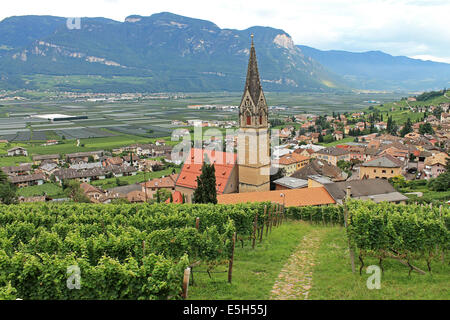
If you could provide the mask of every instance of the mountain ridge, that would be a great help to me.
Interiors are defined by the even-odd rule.
[[[352,52],[341,50],[321,50],[302,45],[297,45],[306,55],[310,56],[328,69],[344,78],[351,86],[361,89],[384,89],[388,88],[392,90],[401,89],[413,90],[420,89],[425,91],[427,90],[440,89],[450,85],[450,64],[439,62],[411,58],[404,56],[394,56],[381,51]]]

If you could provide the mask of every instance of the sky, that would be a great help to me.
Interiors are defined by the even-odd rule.
[[[343,50],[355,52],[378,50],[397,56],[402,55],[419,59],[450,63],[450,28],[448,22],[450,11],[450,0],[210,0],[206,1],[194,0],[66,0],[62,1],[46,0],[16,0],[1,4],[0,20],[13,15],[50,15],[66,17],[104,17],[120,21],[133,14],[145,16],[165,11],[185,16],[212,21],[221,28],[244,29],[254,26],[268,26],[284,30],[293,38],[295,44],[307,45],[322,50]]]

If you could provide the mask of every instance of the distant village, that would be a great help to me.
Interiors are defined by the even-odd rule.
[[[230,111],[239,110],[239,121],[172,120],[172,124],[177,126],[239,128],[239,132],[226,135],[224,141],[216,137],[203,137],[202,146],[195,145],[182,159],[172,159],[173,148],[162,139],[148,144],[135,144],[107,151],[101,150],[63,154],[32,155],[32,163],[3,167],[2,171],[7,174],[11,183],[20,188],[51,183],[63,186],[70,181],[78,182],[85,198],[94,203],[109,203],[120,200],[128,202],[158,202],[191,203],[206,156],[214,163],[217,199],[218,203],[241,203],[265,200],[289,206],[326,205],[341,203],[345,197],[399,203],[407,202],[408,197],[396,190],[389,180],[398,176],[408,180],[426,180],[438,177],[446,171],[450,148],[450,103],[442,103],[436,106],[410,107],[410,112],[424,113],[423,120],[412,123],[409,118],[404,124],[396,125],[389,113],[384,120],[383,115],[372,107],[366,112],[359,112],[327,115],[301,114],[280,118],[269,118],[269,113],[276,114],[279,107],[267,107],[258,72],[255,50],[252,43],[245,87],[240,106],[190,105],[187,109],[218,108]],[[268,164],[258,157],[257,163],[249,163],[248,153],[258,154],[263,149],[269,159],[269,151],[258,138],[253,146],[249,143],[238,147],[238,135],[252,134],[258,137],[273,128],[279,128],[278,136],[280,144],[272,148]],[[95,181],[160,171],[168,168],[173,170],[152,180],[145,177],[139,183],[120,185],[106,189],[94,184]],[[20,197],[21,202],[48,201],[62,201],[68,199],[51,199],[45,194],[39,197]],[[7,151],[9,157],[28,156],[28,149],[18,146]],[[197,151],[201,156],[201,162],[193,163],[194,155]],[[262,173],[261,168],[269,169],[274,174]],[[239,151],[244,151],[242,161],[238,161]],[[57,144],[57,140],[50,140],[45,145]],[[105,96],[98,99],[109,99],[115,96]]]
[[[398,192],[387,180],[401,175],[407,180],[415,180],[436,178],[444,172],[450,147],[450,125],[449,104],[440,104],[440,118],[433,115],[434,106],[410,110],[414,112],[430,112],[422,121],[411,124],[411,131],[402,137],[387,133],[386,121],[367,122],[367,115],[362,112],[324,116],[301,114],[282,119],[284,124],[279,131],[280,145],[274,148],[272,154],[272,166],[279,169],[276,178],[271,180],[271,191],[238,193],[239,178],[237,161],[231,164],[218,162],[215,166],[218,198],[218,203],[230,203],[254,201],[264,198],[287,205],[322,205],[342,202],[349,187],[352,191],[352,197],[377,201],[404,202],[409,198]],[[163,190],[166,196],[165,202],[192,202],[192,196],[197,186],[196,180],[201,172],[201,166],[183,164],[171,159],[172,148],[162,138],[151,144],[135,144],[115,149],[110,152],[102,150],[64,154],[32,155],[33,162],[0,168],[8,175],[10,181],[19,188],[52,182],[60,185],[71,180],[75,180],[92,203],[109,203],[117,199],[123,199],[129,202],[142,202],[155,201]],[[100,186],[93,186],[92,181],[130,176],[145,172],[153,172],[163,169],[170,163],[181,168],[181,172],[168,175],[138,183],[103,190]],[[237,135],[226,135],[224,142],[216,139],[203,141],[204,151],[226,144],[236,150],[237,144]],[[183,125],[210,127],[235,128],[237,121],[191,121],[187,123],[178,122]],[[8,150],[8,156],[28,156],[28,151],[22,147],[15,147]],[[45,195],[19,199],[24,202],[52,200]],[[334,141],[334,146],[323,147],[324,137]],[[427,123],[432,129],[432,133],[424,133],[421,129]],[[358,135],[354,132],[366,133],[371,126],[376,132]],[[217,151],[216,157],[226,157],[226,152]],[[58,144],[57,140],[50,140],[45,145]],[[353,141],[338,142],[351,136]]]

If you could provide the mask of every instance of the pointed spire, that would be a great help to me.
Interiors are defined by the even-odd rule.
[[[259,75],[257,63],[256,54],[253,41],[253,34],[251,34],[251,44],[250,55],[248,65],[247,75],[245,87],[244,94],[247,89],[252,97],[254,103],[257,104],[261,90],[261,87]]]

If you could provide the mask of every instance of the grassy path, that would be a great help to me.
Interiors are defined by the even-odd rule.
[[[323,233],[323,229],[314,229],[308,234],[304,236],[302,240],[281,271],[272,289],[270,299],[275,300],[307,300],[309,296],[309,292],[312,287],[312,277],[313,267],[315,266],[317,249],[318,250]]]
[[[200,300],[218,299],[231,300],[239,299],[260,300],[266,300],[270,298],[272,288],[282,269],[293,253],[298,250],[299,244],[306,235],[310,234],[314,227],[305,222],[295,221],[289,221],[278,227],[272,229],[272,233],[260,243],[257,242],[255,249],[251,249],[251,243],[247,240],[243,249],[238,241],[235,253],[235,263],[233,267],[233,279],[232,284],[227,283],[227,273],[214,273],[211,280],[206,273],[200,272],[206,268],[201,266],[194,268],[195,285],[189,287],[189,299]],[[217,268],[218,271],[227,269],[225,265]]]

